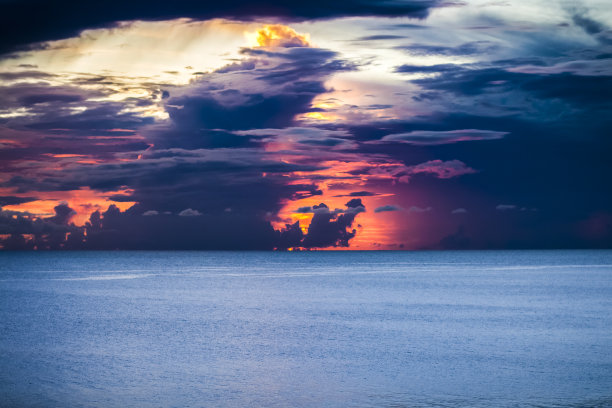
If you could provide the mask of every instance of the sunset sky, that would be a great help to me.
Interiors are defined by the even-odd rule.
[[[33,1],[0,1],[0,248],[9,249],[386,249],[610,248],[612,243],[612,11],[609,0],[575,1],[479,0],[242,1],[119,2]]]

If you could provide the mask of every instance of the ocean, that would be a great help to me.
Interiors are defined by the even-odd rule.
[[[612,251],[586,251],[355,252],[351,251],[289,252],[0,252],[0,407],[612,407]]]

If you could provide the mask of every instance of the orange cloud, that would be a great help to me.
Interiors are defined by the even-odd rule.
[[[290,27],[278,24],[266,25],[255,33],[255,37],[256,45],[260,47],[310,47],[309,34],[302,35],[298,33]]]

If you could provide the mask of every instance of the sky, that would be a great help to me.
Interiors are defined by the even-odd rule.
[[[511,0],[352,0],[298,2],[229,0],[213,5],[201,1],[92,3],[62,0],[56,2],[0,0],[0,249],[195,249],[282,250],[331,249],[378,250],[559,248],[612,248],[612,8],[607,0],[573,1]]]

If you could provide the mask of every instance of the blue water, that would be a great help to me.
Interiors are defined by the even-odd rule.
[[[322,252],[300,253],[196,252],[128,252],[0,253],[0,406],[25,407],[555,407],[612,406],[612,251],[492,251],[488,252]]]

